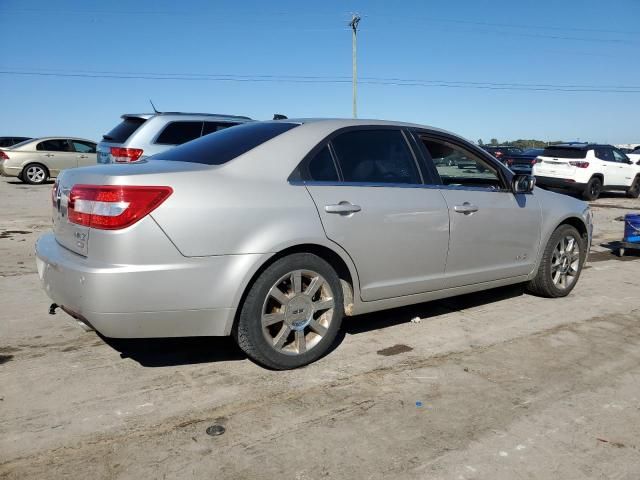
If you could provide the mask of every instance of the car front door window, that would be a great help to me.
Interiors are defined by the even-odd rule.
[[[492,165],[467,149],[447,141],[423,136],[419,137],[426,149],[444,185],[451,186],[485,188],[491,190],[500,190],[504,188],[496,166]]]

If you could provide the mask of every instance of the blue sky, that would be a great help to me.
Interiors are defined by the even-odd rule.
[[[160,110],[234,113],[267,120],[275,111],[294,117],[347,117],[351,115],[351,35],[347,25],[352,11],[362,15],[359,37],[359,117],[410,121],[446,128],[474,140],[531,138],[640,143],[640,28],[640,4],[637,0],[493,1],[296,1],[164,1],[0,0],[1,58],[0,73],[0,135],[74,135],[97,139],[117,123],[120,114],[151,110],[147,99],[152,98]],[[232,75],[232,80],[220,81],[195,79],[194,75]],[[164,78],[99,78],[95,75],[143,76]],[[186,74],[190,80],[166,79],[174,74]],[[556,91],[565,85],[564,89],[603,91]]]

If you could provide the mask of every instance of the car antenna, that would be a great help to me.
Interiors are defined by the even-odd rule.
[[[155,114],[162,113],[158,111],[155,106],[151,99],[149,99],[150,102]]]

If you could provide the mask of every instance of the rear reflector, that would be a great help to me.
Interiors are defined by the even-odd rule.
[[[588,168],[589,166],[589,162],[585,161],[569,161],[569,164],[578,168]]]
[[[114,162],[119,163],[128,163],[137,161],[143,153],[142,149],[129,148],[117,147],[110,147],[110,153],[113,158]]]
[[[88,185],[76,185],[71,188],[68,206],[68,217],[69,221],[76,224],[98,229],[111,230],[122,229],[132,225],[150,213],[165,201],[173,192],[172,187],[164,186]]]

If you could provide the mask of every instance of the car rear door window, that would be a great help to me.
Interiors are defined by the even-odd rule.
[[[416,184],[422,183],[415,161],[403,134],[400,130],[386,129],[378,130],[354,130],[340,134],[334,138],[332,142],[345,182],[368,183]]]
[[[146,122],[146,118],[136,117],[125,117],[119,124],[102,137],[103,139],[109,142],[122,143],[126,142],[131,135],[142,125]]]
[[[225,122],[213,122],[205,121],[202,132],[203,136],[238,124],[239,123]]]
[[[338,181],[339,178],[333,158],[328,146],[324,146],[308,163],[305,179],[313,181]]]
[[[169,123],[159,135],[155,142],[156,144],[179,145],[195,139],[201,136],[203,127],[203,121],[177,121]]]
[[[294,128],[300,125],[295,123],[267,122],[249,122],[233,128],[224,129],[215,133],[200,138],[188,143],[150,157],[153,159],[199,163],[211,165],[221,165]]]
[[[43,141],[37,144],[36,150],[41,151],[48,151],[67,152],[72,151],[71,145],[69,143],[66,139],[52,139],[50,140]]]
[[[611,149],[607,148],[596,148],[595,151],[595,155],[598,159],[610,162],[615,162],[615,160]]]

